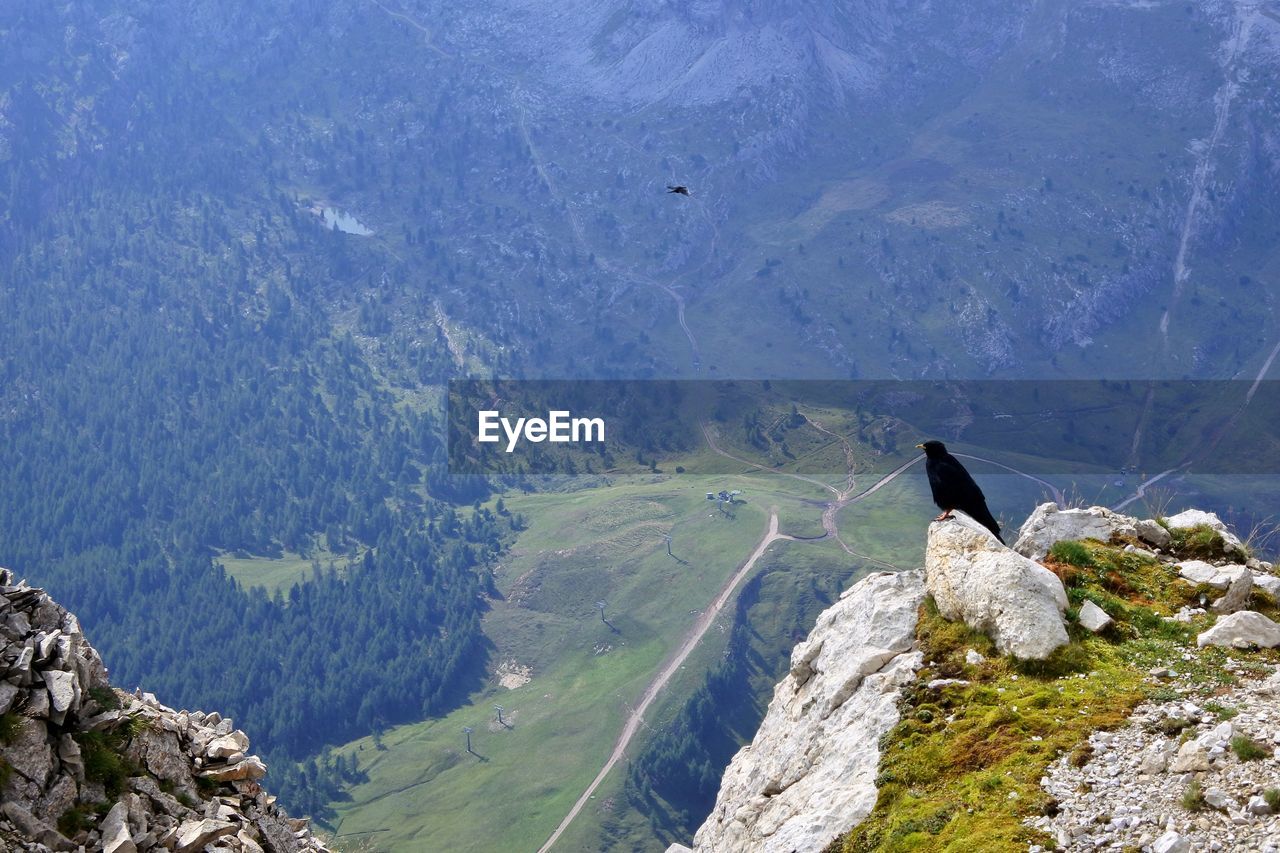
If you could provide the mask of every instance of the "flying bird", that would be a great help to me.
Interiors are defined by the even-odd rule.
[[[934,502],[943,511],[935,520],[944,520],[950,518],[954,510],[960,510],[990,530],[1003,545],[1004,541],[1000,535],[1000,527],[988,508],[982,491],[962,464],[948,452],[941,441],[932,440],[916,446],[926,452],[926,470]]]
[[[672,186],[668,184],[667,189],[668,194],[674,193],[675,194],[680,194],[686,196],[691,196],[687,186],[681,185]]]

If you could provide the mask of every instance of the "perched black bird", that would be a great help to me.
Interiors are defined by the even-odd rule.
[[[962,464],[948,452],[942,442],[932,440],[916,446],[926,452],[926,470],[935,504],[944,511],[934,520],[949,519],[953,510],[960,510],[990,530],[1003,545],[999,526],[987,506],[984,494]]]
[[[690,193],[687,186],[681,185],[674,186],[668,185],[667,192],[670,193],[680,194],[689,197]]]

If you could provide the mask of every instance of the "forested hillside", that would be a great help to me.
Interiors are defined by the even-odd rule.
[[[506,521],[466,505],[488,494],[484,485],[446,479],[442,442],[429,398],[403,405],[362,349],[360,317],[349,324],[333,313],[334,291],[361,275],[370,258],[275,190],[269,152],[240,138],[209,105],[224,96],[217,81],[192,69],[179,44],[158,37],[137,43],[132,58],[96,37],[130,35],[123,21],[75,20],[85,9],[33,7],[5,12],[8,43],[25,42],[22,51],[3,50],[3,111],[9,121],[0,158],[0,341],[0,563],[51,589],[83,618],[119,684],[142,685],[171,704],[225,709],[275,757],[303,758],[319,748],[446,708],[484,670],[484,643],[479,627],[488,561],[499,547]],[[214,562],[220,553],[272,553],[323,554],[309,582],[270,597],[236,584]],[[399,365],[415,381],[449,366],[442,340],[427,335]]]

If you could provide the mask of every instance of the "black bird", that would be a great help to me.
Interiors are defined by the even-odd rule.
[[[960,510],[990,530],[1003,545],[999,526],[987,506],[984,494],[968,472],[958,460],[948,452],[941,441],[932,440],[916,446],[926,452],[926,470],[935,504],[944,511],[934,520],[944,520],[951,517],[953,510]]]
[[[673,186],[668,184],[667,189],[668,194],[674,193],[686,196],[691,196],[687,186],[681,185]]]

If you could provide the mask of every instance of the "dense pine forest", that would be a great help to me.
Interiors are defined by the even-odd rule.
[[[222,93],[162,39],[138,48],[172,53],[127,68],[128,85],[114,84],[109,47],[77,35],[77,21],[38,20],[75,11],[10,10],[6,24],[31,33],[25,58],[0,59],[6,116],[23,120],[22,133],[4,133],[0,153],[0,563],[50,590],[82,619],[119,685],[141,685],[172,706],[218,708],[233,716],[273,761],[274,786],[308,810],[355,770],[323,759],[291,764],[334,744],[449,708],[483,675],[486,657],[480,627],[490,561],[501,545],[509,520],[478,507],[489,494],[484,482],[447,478],[436,395],[429,393],[453,364],[438,334],[418,335],[403,352],[383,353],[370,336],[385,326],[386,307],[343,295],[371,266],[369,248],[329,230],[274,185],[271,150],[229,128],[208,105]],[[221,554],[280,554],[319,555],[309,579],[273,595],[240,586],[216,562]],[[83,126],[68,125],[57,110],[74,107],[73,90],[93,93],[105,107]],[[46,39],[61,26],[69,33],[66,47]]]

